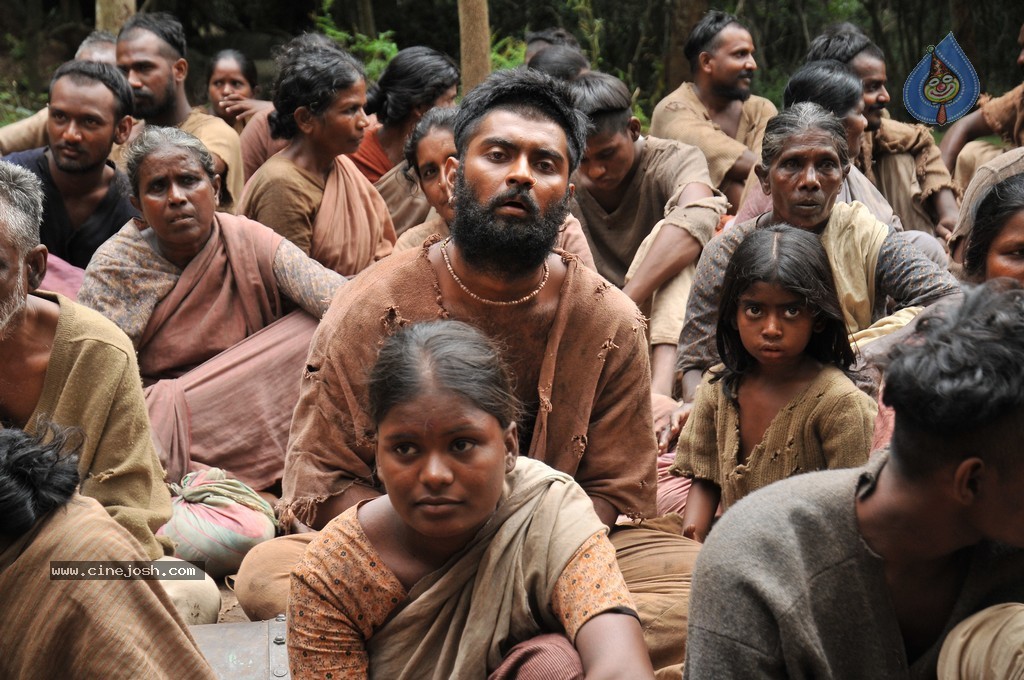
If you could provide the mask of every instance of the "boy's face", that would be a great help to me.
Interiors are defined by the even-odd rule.
[[[586,148],[577,173],[578,183],[585,189],[593,193],[601,193],[615,190],[631,178],[636,162],[636,152],[635,143],[639,136],[639,121],[633,118],[625,129],[615,132],[599,132],[588,136]]]

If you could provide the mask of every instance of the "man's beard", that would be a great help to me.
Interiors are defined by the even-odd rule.
[[[465,180],[461,165],[457,171],[454,193],[456,204],[455,215],[449,230],[458,246],[461,257],[473,268],[493,274],[505,279],[516,279],[527,275],[541,266],[555,245],[561,228],[568,213],[569,193],[542,214],[527,186],[519,185],[499,194],[486,205],[481,204]],[[520,201],[529,214],[523,218],[496,215],[494,210],[511,200]]]
[[[70,160],[63,157],[62,155],[51,148],[51,152],[54,163],[60,171],[70,174],[83,174],[91,172],[102,166],[106,163],[106,157],[88,162],[85,160]],[[111,139],[111,145],[113,145],[113,139]]]
[[[25,307],[27,302],[23,263],[18,268],[16,285],[10,296],[0,302],[0,341],[7,340],[16,328],[15,322],[16,318]]]
[[[737,100],[743,102],[747,101],[752,94],[750,87],[742,87],[736,84],[728,85],[715,84],[712,87],[713,92],[718,96],[728,100]],[[737,82],[741,78],[750,78],[752,83],[754,75],[754,71],[745,71],[738,74],[736,78]]]
[[[155,97],[149,98],[145,104],[141,104],[137,99],[133,99],[133,116],[138,119],[161,118],[165,116],[168,112],[172,110],[176,103],[176,88],[173,79],[169,79],[164,94],[164,98],[162,102],[158,102]]]

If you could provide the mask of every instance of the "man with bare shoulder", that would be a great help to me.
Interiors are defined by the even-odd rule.
[[[809,473],[762,488],[725,513],[711,531],[695,567],[685,676],[692,678],[957,678],[1011,677],[999,672],[936,673],[941,657],[975,656],[964,647],[983,648],[981,658],[1019,659],[1020,635],[1005,623],[1002,603],[1024,602],[1024,459],[1020,444],[1024,435],[1024,290],[1015,282],[1000,278],[968,291],[962,298],[940,304],[890,356],[883,400],[895,410],[895,428],[889,449],[876,452],[862,468]],[[990,620],[989,633],[950,633],[969,616],[976,625],[979,617]]]
[[[75,60],[58,67],[51,81],[47,125],[48,147],[8,155],[3,160],[27,168],[41,179],[45,197],[40,239],[50,253],[83,270],[97,248],[138,213],[129,202],[130,191],[126,177],[107,159],[114,144],[124,144],[132,128],[132,93],[126,79],[114,66],[104,63]]]
[[[178,128],[197,137],[213,155],[216,173],[221,177],[219,204],[221,210],[234,213],[241,198],[244,180],[240,141],[237,132],[220,118],[205,113],[201,107],[192,108],[187,97],[185,85],[189,67],[184,29],[176,18],[166,12],[136,13],[125,22],[117,37],[117,65],[127,78],[134,95],[134,116],[147,124]],[[133,137],[141,132],[142,124],[136,126]],[[119,148],[115,153],[115,161],[120,163]]]
[[[761,152],[761,142],[767,120],[777,113],[776,107],[767,99],[751,94],[751,83],[757,67],[752,36],[735,16],[713,9],[701,19],[691,32],[684,49],[694,80],[685,83],[656,105],[651,121],[650,135],[666,139],[674,139],[700,148],[706,156],[712,183],[723,192],[735,211],[740,204],[743,191],[752,169]]]

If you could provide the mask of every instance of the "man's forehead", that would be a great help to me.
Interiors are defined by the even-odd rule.
[[[50,96],[51,104],[57,99],[67,98],[69,104],[85,103],[91,105],[100,105],[114,107],[116,103],[114,94],[106,85],[99,81],[90,78],[80,77],[69,74],[61,77],[53,83]]]
[[[568,138],[564,129],[561,124],[542,111],[533,107],[503,105],[490,110],[481,117],[480,122],[470,140],[471,143],[484,136],[491,137],[498,135],[507,136],[510,126],[526,124],[537,134],[530,135],[531,138],[554,137],[558,139],[560,150],[567,155],[568,151]]]
[[[161,58],[168,61],[177,60],[176,52],[173,47],[153,32],[143,28],[136,28],[119,37],[115,47],[118,57],[129,54],[133,59],[143,55]]]

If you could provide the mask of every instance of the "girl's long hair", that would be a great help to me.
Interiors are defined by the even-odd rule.
[[[815,330],[804,352],[823,364],[831,364],[848,373],[856,358],[848,339],[848,332],[827,256],[818,236],[783,223],[757,229],[747,235],[734,252],[725,273],[717,329],[717,349],[724,367],[714,378],[722,380],[726,394],[735,400],[741,378],[757,361],[744,347],[736,323],[740,296],[756,283],[776,284],[802,298],[817,324],[823,326],[822,331]]]

